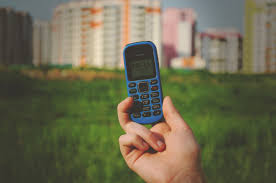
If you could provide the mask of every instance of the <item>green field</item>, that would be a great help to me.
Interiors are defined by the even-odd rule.
[[[70,80],[72,81],[30,79],[22,75],[17,71],[0,71],[0,182],[7,183],[45,183],[71,183],[106,182],[110,183],[135,182],[143,182],[139,177],[128,169],[119,151],[118,138],[123,132],[120,128],[117,118],[116,110],[117,104],[127,96],[125,82],[121,79],[95,79],[91,81]],[[171,96],[174,102],[186,121],[192,128],[202,148],[203,167],[209,183],[262,183],[276,183],[276,75],[213,75],[203,71],[191,72],[161,70],[164,94]],[[117,70],[116,74],[123,74]]]

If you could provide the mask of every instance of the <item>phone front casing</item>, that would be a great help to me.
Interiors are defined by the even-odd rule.
[[[152,47],[154,59],[156,74],[156,76],[152,78],[148,79],[142,80],[129,81],[128,76],[127,69],[125,69],[125,74],[128,93],[129,98],[135,96],[133,95],[138,95],[139,99],[134,100],[137,101],[141,102],[145,101],[139,96],[146,94],[149,94],[149,98],[150,104],[143,106],[150,106],[151,110],[151,116],[149,117],[144,117],[143,114],[146,111],[141,111],[141,117],[137,118],[138,117],[135,118],[132,113],[130,116],[131,120],[137,123],[144,124],[150,124],[154,123],[159,122],[163,119],[163,97],[161,81],[160,76],[159,65],[157,51],[156,46],[151,42],[146,41],[148,42],[139,42],[128,44],[123,51],[124,61],[125,68],[127,68],[125,52],[127,48],[138,45],[149,45]],[[142,82],[148,82],[149,84],[149,92],[144,93],[140,93],[138,88],[138,84]],[[137,93],[133,94],[134,93],[130,93],[130,90],[134,88],[129,86],[130,83],[135,83],[136,85]],[[159,116],[153,113],[157,111],[151,108],[156,105],[160,104],[160,108],[158,110]],[[151,93],[156,93],[158,92],[160,97],[153,97],[152,98]],[[160,102],[156,104],[157,103],[153,104],[152,102],[153,98],[155,100],[159,98]],[[153,91],[151,90],[153,86],[158,86],[158,90]],[[152,86],[151,82],[154,80],[158,80],[157,84],[153,84]]]

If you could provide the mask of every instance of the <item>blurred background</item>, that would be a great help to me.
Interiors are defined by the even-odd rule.
[[[127,96],[122,55],[122,50],[126,44],[139,41],[152,41],[157,46],[164,95],[170,95],[183,117],[192,128],[201,146],[203,166],[208,182],[267,182],[276,183],[275,171],[276,167],[276,52],[276,0],[268,0],[111,0],[0,0],[0,160],[0,182],[138,182],[143,182],[138,176],[129,170],[119,152],[118,137],[124,133],[120,128],[117,118],[116,110],[117,104]]]

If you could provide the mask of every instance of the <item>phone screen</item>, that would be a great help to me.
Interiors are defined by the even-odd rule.
[[[136,60],[129,63],[129,67],[131,72],[130,71],[129,78],[131,80],[140,80],[147,79],[155,77],[155,70],[154,61],[150,59],[145,59],[141,60]]]
[[[142,80],[154,78],[156,75],[155,61],[154,60],[153,49],[148,45],[137,45],[127,49],[126,54],[126,61],[128,77],[128,80],[133,81],[138,80]]]

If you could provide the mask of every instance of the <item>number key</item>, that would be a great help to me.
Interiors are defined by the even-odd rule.
[[[141,114],[139,113],[133,113],[133,117],[136,118],[140,118],[141,116]]]
[[[152,94],[151,92],[151,97],[154,98],[155,97],[159,97],[159,92],[153,92]]]
[[[160,99],[158,98],[154,98],[154,100],[153,98],[151,102],[154,104],[155,103],[159,103],[160,101]]]
[[[138,100],[139,99],[139,95],[134,95],[132,96],[134,100]]]
[[[157,91],[158,90],[158,86],[152,86],[151,89],[153,91]]]
[[[131,94],[137,93],[137,89],[130,89],[129,92]]]
[[[142,101],[143,105],[149,105],[150,104],[150,100],[146,100]]]
[[[143,115],[143,117],[150,117],[151,116],[151,112],[144,112]]]
[[[155,111],[153,113],[154,116],[157,116],[161,114],[161,111],[159,110]]]
[[[161,107],[161,105],[159,104],[155,105],[153,105],[152,108],[154,110],[162,108]]]
[[[142,99],[148,99],[149,98],[149,94],[144,94],[139,97]]]
[[[144,108],[143,106],[143,111],[150,111],[151,109],[151,107],[149,106],[145,106]]]

